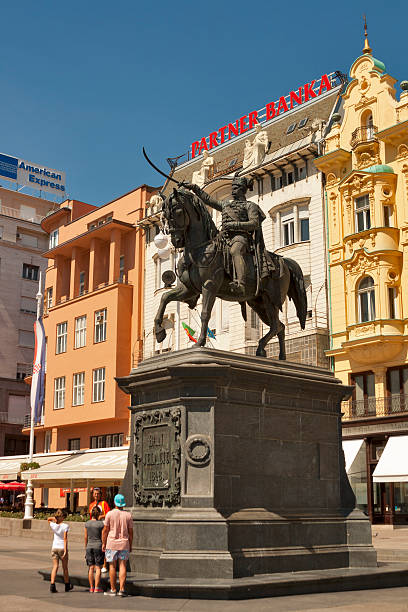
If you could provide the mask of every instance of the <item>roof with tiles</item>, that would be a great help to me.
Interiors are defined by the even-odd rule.
[[[270,147],[262,165],[266,164],[280,152],[284,155],[286,150],[288,152],[296,150],[298,144],[300,149],[307,142],[311,142],[316,139],[312,129],[312,124],[316,120],[328,122],[339,98],[340,92],[340,87],[336,87],[323,97],[298,107],[266,125],[262,124],[266,129],[270,143]],[[214,160],[214,174],[212,178],[221,177],[242,170],[245,141],[253,136],[256,130],[252,130],[243,136],[234,138],[225,145],[212,150],[210,154]],[[179,181],[190,181],[194,171],[198,170],[201,166],[203,159],[202,155],[176,168],[173,177]],[[288,128],[296,123],[295,128],[288,134]],[[303,127],[299,128],[298,125],[302,120],[306,120]],[[249,168],[248,173],[254,172],[254,168]]]

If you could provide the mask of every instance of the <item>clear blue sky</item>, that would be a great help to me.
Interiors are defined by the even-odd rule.
[[[162,180],[147,165],[141,154],[142,144],[161,168],[168,169],[166,158],[185,152],[192,141],[253,110],[324,73],[339,69],[346,72],[355,58],[360,55],[363,42],[362,13],[367,13],[370,43],[376,57],[384,61],[388,72],[400,81],[408,78],[405,48],[408,8],[407,0],[330,3],[322,0],[282,2],[259,0],[255,2],[213,0],[191,1],[70,0],[63,2],[21,0],[1,3],[0,111],[1,115],[0,151],[66,171],[69,196],[94,204],[102,204],[144,183],[159,185]]]

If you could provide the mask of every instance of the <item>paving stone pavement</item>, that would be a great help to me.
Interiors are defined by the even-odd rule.
[[[393,612],[408,611],[408,587],[337,593],[327,593],[235,601],[219,601],[176,599],[161,599],[142,597],[112,598],[97,594],[92,594],[80,587],[69,593],[62,592],[59,584],[60,593],[54,594],[49,593],[49,583],[42,580],[38,574],[38,570],[50,568],[50,541],[35,541],[28,538],[9,537],[5,536],[0,539],[0,610],[7,612],[66,612],[73,610],[80,612],[87,610],[135,610],[141,612],[264,612],[268,611],[287,612],[303,611],[312,612],[331,610],[350,612],[382,612],[386,609]],[[84,570],[84,552],[81,544],[71,543],[69,565],[73,572]]]

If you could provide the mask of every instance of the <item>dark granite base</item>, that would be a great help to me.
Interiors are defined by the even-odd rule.
[[[134,548],[130,560],[131,570],[154,575],[161,579],[235,579],[275,573],[360,567],[376,567],[376,553],[372,545],[369,519],[355,508],[355,498],[347,477],[341,443],[341,402],[352,390],[340,384],[331,371],[199,347],[149,358],[127,376],[118,380],[119,387],[130,395],[132,420],[128,467],[122,488],[134,520]]]
[[[126,584],[126,590],[129,595],[151,597],[200,599],[207,600],[238,600],[318,593],[338,592],[401,587],[408,585],[408,565],[395,564],[382,564],[377,568],[348,568],[290,573],[279,573],[227,580],[219,579],[156,579],[146,575],[129,574]],[[87,573],[71,575],[71,582],[76,586],[89,587]],[[50,581],[50,571],[39,571],[45,580]],[[102,587],[107,589],[109,585],[107,578],[102,578]],[[63,576],[57,575],[56,582],[63,582]]]

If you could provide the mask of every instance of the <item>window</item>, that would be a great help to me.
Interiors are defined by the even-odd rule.
[[[35,342],[34,332],[23,330],[19,330],[19,345],[31,348],[34,348]]]
[[[289,134],[293,132],[295,130],[297,123],[294,123],[290,125],[289,126],[287,129],[287,134]]]
[[[251,308],[250,313],[250,324],[251,328],[259,330],[260,325],[260,320],[256,312]]]
[[[306,118],[301,119],[298,124],[298,129],[305,127],[306,124],[308,120],[307,116]]]
[[[66,352],[67,348],[67,322],[62,322],[64,323],[57,324],[57,335],[56,350],[56,354],[58,354]]]
[[[286,246],[294,243],[295,242],[294,237],[294,222],[293,217],[292,219],[288,219],[282,222],[283,234],[283,242],[284,246]]]
[[[375,320],[375,295],[374,282],[371,277],[366,277],[361,280],[358,289],[358,319],[360,323]]]
[[[120,256],[119,265],[119,282],[122,283],[124,282],[125,278],[125,259],[124,255],[122,255]]]
[[[306,166],[302,166],[298,168],[299,179],[303,179],[306,178]]]
[[[309,219],[307,218],[303,218],[305,219],[300,219],[300,241],[307,241],[310,239],[309,226]]]
[[[105,367],[97,368],[97,369],[93,370],[93,389],[92,402],[99,402],[104,401],[105,397]]]
[[[387,205],[383,207],[384,213],[384,226],[387,227],[391,227],[392,225],[392,207],[388,205]]]
[[[123,446],[124,437],[124,433],[118,433],[116,434],[110,434],[95,436],[91,436],[90,441],[90,448],[107,448],[114,447]]]
[[[107,309],[103,309],[95,312],[95,327],[94,342],[97,343],[102,342],[106,340],[106,329],[107,313]]]
[[[351,375],[351,384],[355,384],[355,388],[353,392],[353,401],[354,405],[353,412],[353,416],[365,416],[369,414],[376,414],[375,385],[375,380],[374,373],[369,371],[370,372],[365,372]]]
[[[45,433],[44,442],[44,453],[49,453],[51,448],[51,438],[52,440],[51,430],[47,430]]]
[[[32,314],[36,314],[37,310],[37,304],[35,298],[21,297],[20,310],[25,313]]]
[[[397,291],[396,287],[388,287],[389,310],[389,317],[390,319],[394,319],[396,318],[397,308]]]
[[[73,395],[72,406],[84,405],[85,376],[85,372],[82,372],[74,374],[73,379]]]
[[[355,203],[356,231],[359,232],[364,231],[370,229],[371,225],[370,216],[370,208],[369,197],[367,193],[366,195],[359,197],[355,199]]]
[[[294,173],[295,172],[291,171],[287,173],[287,185],[293,184],[294,180]]]
[[[68,449],[69,451],[73,451],[80,450],[80,438],[77,438],[73,439],[69,439],[68,442]]]
[[[49,240],[49,249],[53,249],[54,248],[58,245],[59,231],[60,230],[56,229],[50,233]]]
[[[59,378],[54,379],[54,410],[65,408],[65,376]]]
[[[31,370],[32,364],[21,363],[17,363],[16,379],[19,380],[24,380],[24,379],[28,374]]]
[[[79,295],[83,295],[85,291],[85,272],[83,271],[81,271],[79,277]]]
[[[39,266],[32,265],[30,264],[25,264],[24,262],[23,266],[22,277],[25,279],[37,281],[39,276]]]
[[[283,186],[283,176],[281,175],[276,177],[275,178],[275,182],[276,188],[277,190],[282,188]]]
[[[53,288],[51,287],[46,290],[46,306],[47,310],[51,308],[53,304]]]
[[[86,315],[84,315],[75,319],[75,339],[74,348],[80,348],[86,346]]]

